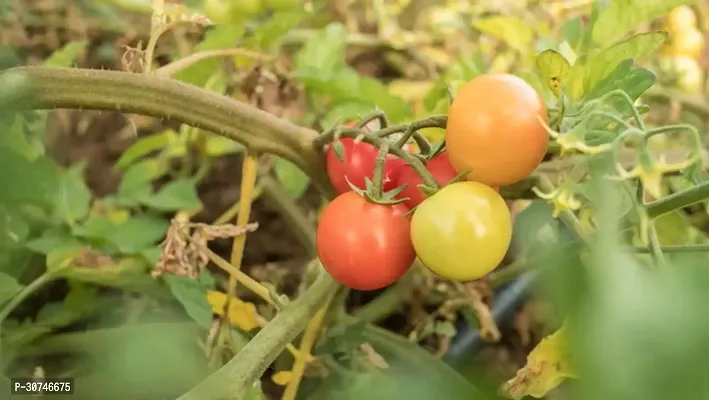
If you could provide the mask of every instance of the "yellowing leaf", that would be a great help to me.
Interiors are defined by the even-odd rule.
[[[556,387],[566,378],[577,378],[572,369],[569,362],[571,357],[566,341],[564,325],[559,330],[543,339],[527,357],[527,364],[517,372],[516,376],[504,384],[503,390],[508,397],[517,400],[527,396],[538,398],[544,397],[548,392]]]
[[[473,27],[481,32],[494,37],[503,41],[511,47],[517,50],[524,51],[529,46],[533,39],[533,32],[528,23],[521,18],[509,16],[494,16],[477,20],[472,23]]]
[[[245,302],[237,298],[231,300],[228,313],[229,322],[234,325],[245,331],[249,331],[260,326],[258,320],[258,316],[255,305],[251,303]],[[222,316],[227,297],[224,293],[216,291],[207,291],[207,299],[212,308],[213,313]]]
[[[565,57],[558,52],[550,49],[539,54],[536,58],[535,63],[537,68],[545,81],[545,82],[555,95],[559,96],[562,85],[567,83],[571,68],[570,64]]]
[[[272,381],[276,384],[280,386],[284,386],[288,384],[290,380],[292,375],[292,371],[279,371],[272,375]]]

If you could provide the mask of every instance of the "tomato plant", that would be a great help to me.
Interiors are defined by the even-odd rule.
[[[424,183],[419,174],[409,165],[403,165],[399,174],[396,186],[407,185],[397,197],[402,199],[407,198],[405,204],[412,209],[426,199],[426,195],[416,186]],[[454,179],[458,174],[451,164],[447,153],[443,152],[430,159],[426,164],[426,168],[440,186],[444,186]]]
[[[351,190],[347,180],[360,189],[365,189],[365,178],[372,179],[374,172],[377,154],[379,150],[374,146],[368,143],[362,142],[355,142],[355,140],[350,138],[341,138],[344,160],[340,160],[333,148],[329,145],[326,156],[326,165],[327,173],[332,184],[338,193],[344,193]],[[389,154],[386,159],[384,173],[383,190],[388,191],[395,188],[398,175],[405,162],[397,156]]]
[[[487,274],[499,265],[506,253],[511,241],[512,224],[510,212],[503,198],[490,187],[478,182],[463,181],[451,184],[443,188],[420,204],[413,215],[411,225],[411,236],[413,245],[420,260],[435,273],[445,278],[464,281],[477,279]]]
[[[448,114],[446,139],[447,149],[452,166],[460,173],[468,171],[467,179],[493,186],[500,186],[512,184],[529,176],[545,157],[549,141],[549,135],[539,119],[547,123],[548,117],[546,108],[541,98],[535,90],[521,78],[507,74],[485,74],[472,79],[461,87],[452,103]]]
[[[394,282],[407,272],[414,260],[415,255],[410,236],[410,217],[404,215],[410,210],[404,204],[385,205],[368,202],[353,190],[340,195],[327,205],[318,224],[316,242],[317,252],[324,268],[334,279],[351,288],[362,290],[372,290],[384,287]]]

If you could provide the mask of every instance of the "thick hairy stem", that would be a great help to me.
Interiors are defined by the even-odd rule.
[[[327,274],[323,273],[313,285],[300,297],[282,311],[265,327],[229,362],[176,400],[206,400],[229,399],[243,399],[245,391],[254,381],[260,377],[280,353],[287,343],[291,342],[303,329],[313,315],[336,290],[340,286]]]
[[[108,110],[139,114],[177,121],[227,137],[242,144],[251,151],[278,155],[292,162],[308,174],[319,189],[330,196],[334,193],[323,167],[322,155],[310,143],[318,134],[314,131],[296,125],[234,99],[171,79],[158,77],[153,74],[140,74],[112,71],[71,68],[18,67],[5,70],[0,73],[0,86],[13,95],[0,98],[0,109],[8,109],[20,103],[34,109],[72,108],[77,109]]]

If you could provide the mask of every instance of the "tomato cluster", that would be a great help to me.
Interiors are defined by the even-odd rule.
[[[433,272],[445,278],[464,281],[478,279],[489,273],[500,264],[511,242],[512,221],[508,207],[497,189],[528,177],[542,160],[547,150],[549,139],[543,124],[548,120],[546,109],[537,92],[522,79],[508,74],[485,74],[475,78],[460,87],[448,114],[444,147],[423,155],[426,161],[424,167],[439,189],[427,187],[417,169],[401,158],[390,154],[384,159],[381,189],[391,195],[373,199],[366,181],[373,179],[379,149],[372,144],[348,138],[338,139],[341,144],[339,155],[334,145],[326,146],[327,173],[339,195],[323,209],[317,231],[316,249],[324,268],[340,283],[357,290],[372,290],[384,287],[396,281],[407,272],[416,257]]]
[[[676,85],[681,89],[688,92],[701,92],[704,79],[704,72],[698,61],[704,52],[705,44],[705,37],[697,27],[697,18],[691,6],[682,5],[671,10],[664,22],[664,28],[670,33],[670,42],[663,48],[661,61],[659,66],[663,70],[671,73],[676,76]]]

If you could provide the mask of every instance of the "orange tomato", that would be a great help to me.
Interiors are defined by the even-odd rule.
[[[446,146],[452,166],[460,173],[468,171],[467,180],[480,182],[493,187],[512,184],[528,177],[542,161],[548,148],[549,136],[539,119],[548,122],[548,116],[544,103],[536,91],[521,78],[508,74],[486,74],[477,77],[461,86],[449,110],[447,123]]]

